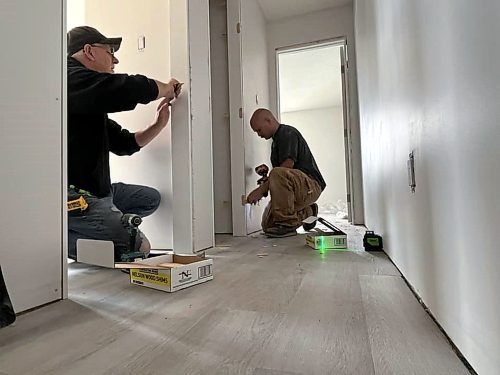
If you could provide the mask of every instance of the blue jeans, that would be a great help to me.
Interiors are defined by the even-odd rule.
[[[68,257],[76,260],[76,239],[88,239],[113,241],[117,258],[121,254],[129,251],[130,237],[128,229],[121,223],[122,214],[134,214],[144,217],[151,215],[158,208],[161,198],[159,192],[151,187],[118,183],[113,183],[112,188],[112,195],[101,198],[86,194],[84,198],[88,204],[88,208],[84,211],[72,211],[68,213]],[[143,233],[139,231],[133,251],[138,251],[144,237]],[[75,190],[68,188],[68,199],[79,196]]]

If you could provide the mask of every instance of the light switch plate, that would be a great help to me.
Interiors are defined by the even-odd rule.
[[[142,52],[142,50],[143,52],[146,46],[145,45],[145,36],[139,36],[138,39],[138,51]]]

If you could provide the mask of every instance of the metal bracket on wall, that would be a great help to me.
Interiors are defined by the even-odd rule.
[[[409,155],[409,160],[407,161],[408,177],[408,182],[412,193],[415,193],[416,187],[415,175],[414,156],[414,152],[412,151]]]

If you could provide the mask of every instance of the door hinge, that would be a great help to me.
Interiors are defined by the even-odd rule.
[[[345,64],[342,64],[341,67],[341,73],[344,74],[346,70]]]
[[[351,194],[347,194],[347,203],[350,203],[351,201]]]
[[[243,117],[243,110],[240,106],[239,111],[239,118],[242,119]]]
[[[236,25],[236,30],[238,34],[241,33],[241,24],[239,21]]]
[[[347,140],[348,136],[348,130],[346,129],[344,129],[344,136]]]

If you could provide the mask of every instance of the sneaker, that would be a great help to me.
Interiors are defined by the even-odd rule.
[[[316,219],[314,222],[310,223],[305,223],[303,224],[303,228],[305,231],[309,231],[315,228],[317,221]],[[312,210],[312,212],[313,212],[311,216],[313,216],[317,217],[318,213],[318,205],[315,203],[314,203],[310,206]]]
[[[276,225],[278,226],[268,228],[265,232],[264,232],[267,237],[278,238],[293,236],[297,235],[297,234],[296,230],[292,227],[283,226],[281,225]]]

